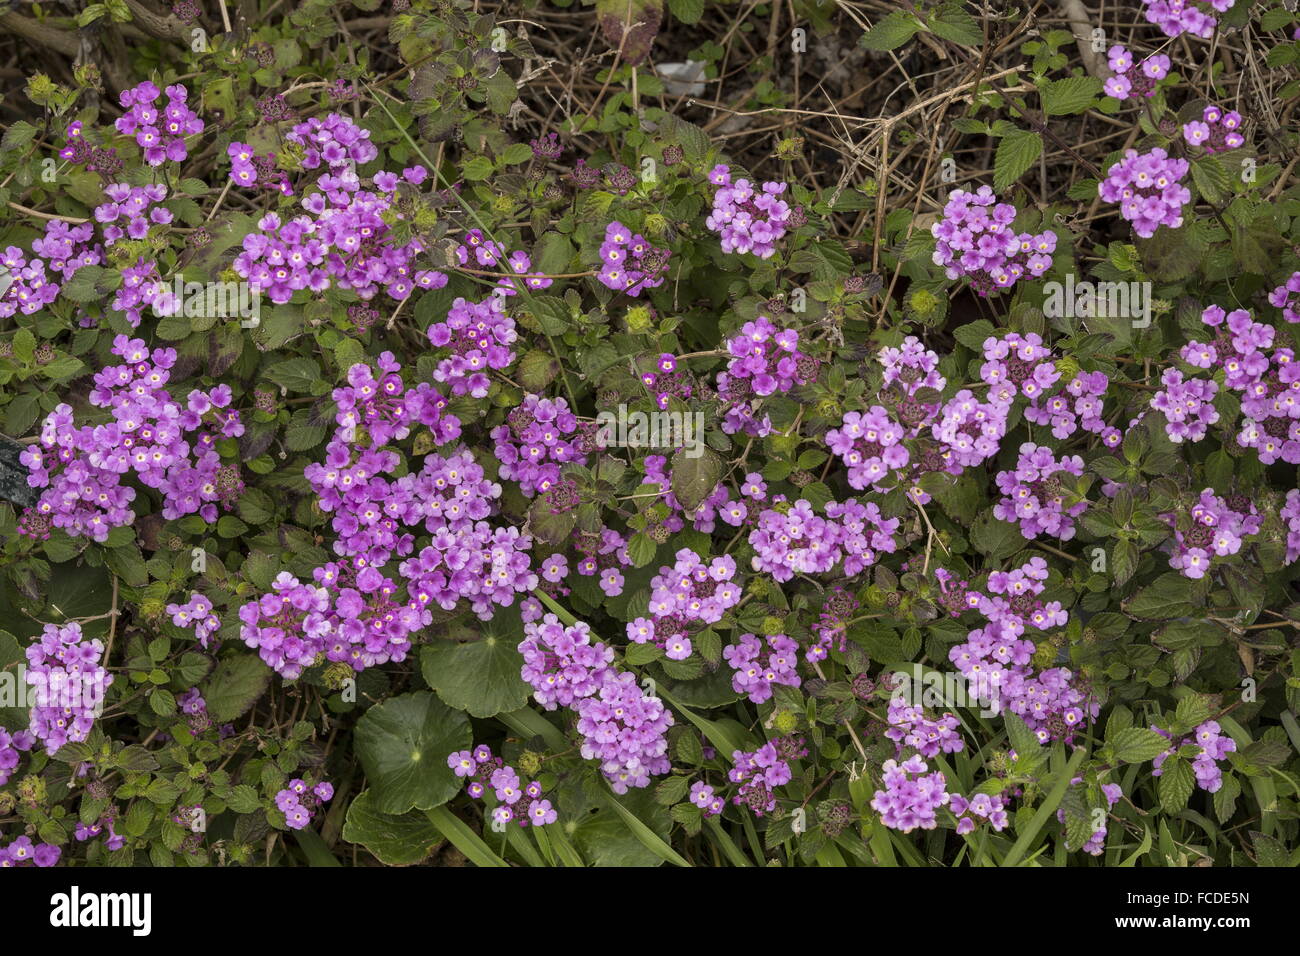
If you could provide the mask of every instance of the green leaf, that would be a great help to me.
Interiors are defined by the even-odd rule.
[[[272,672],[258,657],[251,654],[241,654],[221,661],[207,682],[202,692],[210,715],[217,724],[230,722],[245,714],[263,694],[271,680]]]
[[[1132,617],[1147,620],[1165,620],[1186,617],[1194,613],[1196,609],[1190,602],[1192,583],[1179,572],[1171,571],[1165,573],[1150,585],[1141,589],[1122,604],[1123,610]]]
[[[1015,129],[1002,137],[995,154],[994,163],[994,190],[998,192],[1004,191],[1021,177],[1035,162],[1042,152],[1043,144],[1041,136],[1037,132]]]
[[[371,790],[366,790],[353,800],[348,809],[341,837],[351,843],[362,845],[381,862],[390,866],[407,866],[423,862],[443,841],[442,833],[425,814],[414,812],[398,815],[382,813],[375,808]]]
[[[379,813],[400,814],[413,809],[433,809],[451,799],[459,790],[457,779],[447,764],[447,755],[472,746],[471,730],[465,714],[451,709],[433,694],[422,690],[393,698],[368,710],[358,723],[354,733],[355,746],[373,792],[374,807]]]
[[[1082,76],[1050,81],[1039,90],[1044,111],[1048,116],[1070,115],[1083,112],[1093,105],[1096,98],[1100,95],[1102,87],[1101,81],[1091,76]]]
[[[1109,742],[1114,747],[1116,759],[1126,763],[1138,763],[1151,760],[1171,747],[1169,740],[1153,730],[1131,726],[1117,731]]]
[[[912,15],[899,11],[891,13],[875,24],[859,42],[864,48],[884,51],[896,49],[910,40],[922,27],[919,21]]]
[[[7,152],[21,149],[31,142],[37,132],[37,128],[30,123],[20,120],[11,124],[0,140],[0,151]]]
[[[677,451],[672,458],[671,473],[671,490],[685,512],[690,515],[715,488],[722,475],[723,465],[719,456],[710,448],[702,447],[697,449],[684,448]]]
[[[668,7],[674,18],[685,24],[695,24],[702,18],[705,7],[704,0],[668,0]]]
[[[1195,787],[1195,776],[1190,763],[1178,756],[1172,756],[1162,764],[1157,789],[1162,808],[1168,814],[1178,813],[1185,808]]]
[[[447,705],[479,718],[492,717],[499,713],[516,710],[527,703],[532,688],[520,676],[523,660],[516,647],[522,638],[522,627],[518,636],[509,636],[499,627],[500,633],[484,633],[480,639],[463,642],[442,641],[423,647],[420,654],[421,672],[429,685]],[[484,626],[492,627],[495,621]]]
[[[975,18],[958,3],[947,3],[932,14],[928,21],[928,28],[938,36],[956,43],[967,46],[978,47],[984,43],[984,34]]]
[[[321,380],[321,368],[315,360],[304,357],[296,357],[272,365],[263,371],[263,376],[272,382],[293,392],[307,393],[311,391],[314,384]]]

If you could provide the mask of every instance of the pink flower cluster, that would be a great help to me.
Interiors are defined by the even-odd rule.
[[[1284,319],[1290,323],[1300,323],[1300,271],[1293,273],[1283,284],[1273,289],[1269,296],[1270,305],[1282,310]]]
[[[1180,349],[1182,359],[1195,367],[1212,371],[1222,367],[1225,387],[1240,395],[1243,418],[1236,442],[1242,447],[1255,449],[1264,465],[1281,460],[1291,464],[1300,464],[1300,367],[1292,348],[1280,347],[1269,352],[1277,332],[1272,326],[1254,321],[1250,312],[1241,308],[1228,313],[1214,304],[1203,311],[1202,321],[1217,332],[1211,343],[1193,341]],[[1167,415],[1171,439],[1185,427],[1176,417],[1196,415],[1196,425],[1187,436],[1195,441],[1205,436],[1205,426],[1218,420],[1218,412],[1208,405],[1218,391],[1217,381],[1195,379],[1168,386],[1154,397],[1151,405]]]
[[[184,407],[173,400],[166,387],[176,356],[175,349],[148,349],[144,342],[119,335],[114,339],[113,352],[126,362],[97,372],[89,399],[92,406],[111,410],[111,423],[76,428],[71,407],[62,403],[44,421],[40,444],[29,446],[21,455],[32,488],[46,488],[32,512],[75,536],[88,536],[102,544],[112,529],[135,521],[130,506],[136,490],[122,483],[128,472],[163,495],[163,516],[170,520],[197,513],[208,522],[217,521],[217,503],[231,507],[243,488],[237,465],[223,466],[214,447],[218,436],[237,437],[244,432],[238,411],[229,408],[232,398],[230,387],[222,384],[208,391],[192,390]]]
[[[505,296],[493,295],[478,303],[470,302],[460,297],[455,300],[444,321],[432,324],[427,331],[428,340],[436,348],[449,350],[450,354],[440,359],[433,375],[436,381],[450,384],[452,393],[458,395],[468,394],[475,398],[486,398],[491,382],[486,370],[492,369],[505,370],[514,362],[516,357],[513,347],[518,338],[514,320],[505,313]]]
[[[167,195],[167,188],[161,184],[150,184],[134,188],[126,183],[114,183],[106,187],[104,191],[109,201],[96,207],[94,211],[94,219],[102,225],[105,245],[110,246],[124,239],[138,240],[146,237],[152,225],[163,225],[171,223],[174,219],[172,212],[161,205]],[[117,225],[119,221],[125,223],[125,227]]]
[[[946,805],[957,819],[957,833],[970,833],[984,820],[996,831],[1002,831],[1010,822],[1001,796],[980,794],[970,799],[947,792],[946,777],[942,772],[927,773],[928,766],[920,755],[915,754],[901,763],[894,759],[886,760],[882,767],[884,789],[875,791],[870,806],[880,814],[885,826],[907,834],[915,829],[934,830],[938,823],[937,811]]]
[[[1085,431],[1098,434],[1107,448],[1119,446],[1123,436],[1119,429],[1107,425],[1103,417],[1105,395],[1110,384],[1106,373],[1080,371],[1065,388],[1050,394],[1046,391],[1032,400],[1025,410],[1025,418],[1033,424],[1050,426],[1053,437],[1059,440],[1066,440],[1081,426]]]
[[[285,679],[297,679],[306,668],[323,660],[348,663],[358,672],[381,663],[404,660],[411,647],[411,635],[430,622],[426,612],[398,600],[398,585],[372,567],[357,562],[327,564],[313,571],[314,584],[303,582],[285,570],[276,576],[271,591],[240,607],[241,639],[258,652],[262,660]]]
[[[1124,159],[1110,166],[1106,178],[1099,184],[1099,195],[1105,201],[1119,203],[1122,217],[1131,222],[1137,235],[1143,238],[1151,238],[1159,227],[1180,228],[1183,223],[1182,209],[1191,199],[1191,191],[1181,183],[1189,168],[1188,160],[1171,158],[1163,148],[1157,147],[1143,154],[1133,149],[1126,150]]]
[[[11,733],[4,727],[0,725],[0,787],[7,783],[20,761],[20,754],[31,750],[35,744],[35,738],[33,734],[27,731],[16,731]]]
[[[275,152],[264,155],[257,155],[251,145],[236,141],[230,143],[227,149],[227,154],[231,161],[230,180],[237,185],[247,188],[260,184],[265,188],[277,191],[284,195],[293,195],[293,189],[286,174],[277,168]]]
[[[164,161],[181,162],[187,158],[186,137],[202,133],[206,125],[187,104],[188,90],[181,84],[165,87],[166,105],[160,108],[157,104],[162,94],[154,83],[146,81],[133,88],[122,91],[118,100],[127,113],[115,121],[115,127],[122,134],[133,135],[147,163],[152,166],[160,166]]]
[[[1140,65],[1135,65],[1134,57],[1124,46],[1117,44],[1108,49],[1108,64],[1113,73],[1104,83],[1104,92],[1115,99],[1124,100],[1134,97],[1152,98],[1159,81],[1168,75],[1171,63],[1168,55],[1156,54],[1145,58]]]
[[[33,255],[29,261],[24,250],[16,246],[8,246],[0,257],[0,264],[9,272],[12,282],[0,297],[0,317],[10,317],[20,310],[25,314],[32,314],[43,309],[57,298],[61,287],[55,277],[47,273],[45,261]]]
[[[189,599],[183,604],[173,603],[167,605],[166,610],[175,626],[188,629],[193,627],[196,638],[202,647],[207,648],[210,636],[220,628],[220,621],[214,612],[211,600],[196,592],[192,592]]]
[[[1076,685],[1071,670],[1061,667],[1036,672],[1030,664],[1037,645],[1023,636],[1030,626],[1042,631],[1067,625],[1068,615],[1057,601],[1044,604],[1037,596],[1043,592],[1048,574],[1046,561],[1037,557],[1011,572],[991,572],[983,593],[969,588],[964,596],[968,608],[978,611],[989,623],[968,633],[967,640],[949,650],[949,659],[966,678],[973,698],[1019,715],[1042,742],[1061,739],[1070,741],[1076,727],[1098,714],[1100,705]]]
[[[793,775],[787,759],[783,757],[778,745],[781,741],[769,741],[751,753],[736,749],[732,754],[733,766],[728,775],[731,782],[740,785],[732,801],[734,805],[747,805],[758,818],[776,809],[775,788],[789,782]]]
[[[521,404],[510,411],[505,424],[493,428],[490,434],[495,443],[495,454],[500,463],[499,472],[502,478],[518,482],[523,495],[530,497],[549,490],[561,478],[561,465],[571,462],[583,464],[586,456],[579,452],[570,438],[577,430],[577,418],[564,398],[552,399],[529,393]]]
[[[709,180],[717,188],[714,194],[712,211],[706,219],[706,226],[721,237],[721,248],[724,253],[752,253],[761,259],[770,258],[775,252],[775,246],[793,226],[793,212],[788,204],[780,198],[788,188],[786,183],[764,182],[757,190],[748,179],[740,178],[733,183],[729,166],[718,164],[710,173]]]
[[[933,257],[934,264],[944,266],[948,278],[970,277],[972,288],[982,296],[1012,287],[1020,278],[1038,278],[1050,268],[1057,241],[1056,234],[1049,229],[1037,234],[1015,232],[1012,226],[1018,212],[1013,204],[1000,203],[990,187],[982,186],[974,192],[959,189],[952,192],[945,206],[943,218],[931,226],[931,234],[938,242]]]
[[[1236,742],[1230,737],[1221,733],[1221,726],[1215,720],[1208,720],[1197,726],[1190,737],[1177,742],[1166,751],[1154,757],[1152,775],[1158,777],[1163,774],[1163,765],[1168,758],[1174,755],[1186,744],[1191,744],[1201,749],[1192,760],[1192,767],[1197,784],[1203,790],[1210,793],[1216,793],[1222,786],[1222,770],[1218,762],[1227,759],[1227,755],[1237,750]],[[1172,741],[1172,734],[1158,727],[1152,725],[1151,730]]]
[[[672,768],[667,755],[667,730],[674,724],[673,717],[658,697],[644,693],[632,673],[615,668],[613,648],[592,639],[590,627],[582,621],[564,628],[554,614],[548,614],[539,622],[525,623],[525,637],[518,648],[525,661],[520,676],[534,687],[534,698],[548,711],[564,705],[578,713],[578,730],[585,736],[580,750],[584,758],[600,761],[601,769],[616,794],[647,786],[651,776],[666,773]]]
[[[297,778],[289,781],[287,786],[276,793],[275,802],[278,809],[284,813],[286,825],[290,830],[301,830],[307,827],[322,804],[329,801],[334,794],[334,788],[332,784],[323,781],[310,788],[303,779]]]
[[[756,554],[752,560],[754,570],[770,574],[776,582],[788,581],[797,574],[829,574],[842,560],[844,576],[854,577],[873,564],[881,553],[893,553],[898,546],[894,536],[900,524],[899,518],[885,518],[875,502],[858,503],[854,498],[841,503],[830,501],[825,507],[826,518],[818,517],[807,500],[801,499],[792,506],[785,502],[778,508],[763,511],[748,539]]]
[[[607,225],[604,240],[600,247],[601,268],[596,278],[607,288],[637,297],[646,289],[658,288],[663,282],[671,251],[654,247],[644,236],[634,233],[620,222],[614,221]]]
[[[629,638],[639,642],[652,641],[664,648],[669,659],[680,660],[690,656],[693,647],[687,635],[692,626],[718,623],[725,612],[739,603],[742,589],[736,577],[736,562],[730,555],[714,557],[707,564],[692,549],[684,548],[677,552],[674,567],[661,567],[659,573],[651,579],[650,619],[638,618],[628,627]],[[642,635],[640,628],[650,624],[648,633]]]
[[[54,755],[66,742],[84,742],[102,710],[107,690],[115,679],[100,662],[105,647],[99,639],[85,639],[80,623],[71,623],[64,626],[46,624],[40,638],[26,648],[27,666],[24,679],[33,687],[34,702],[29,715],[29,732],[44,744],[47,754]]]
[[[1300,558],[1300,489],[1293,488],[1287,492],[1285,503],[1280,512],[1280,516],[1286,524],[1286,563],[1290,564]]]
[[[796,385],[804,385],[815,379],[819,363],[799,351],[799,333],[792,329],[779,329],[764,315],[746,323],[737,335],[727,341],[727,351],[731,357],[726,370],[717,375],[717,391],[726,403],[723,431],[731,435],[742,431],[757,438],[771,433],[770,421],[765,415],[761,420],[756,417],[759,399],[788,391]]]
[[[910,703],[905,695],[896,690],[889,700],[885,736],[895,742],[899,757],[909,748],[926,758],[932,758],[941,753],[954,753],[964,749],[964,742],[957,730],[959,722],[955,715],[946,713],[936,720],[929,718],[921,705]],[[901,687],[909,686],[904,674],[905,680]]]
[[[782,634],[768,636],[765,640],[751,633],[739,635],[738,642],[723,649],[723,657],[733,670],[732,689],[747,696],[752,703],[761,704],[771,698],[773,685],[799,687],[801,682],[797,669],[798,642]]]
[[[1239,552],[1245,538],[1259,533],[1263,520],[1248,497],[1241,495],[1225,498],[1215,495],[1212,489],[1206,488],[1201,493],[1196,504],[1190,509],[1191,527],[1185,531],[1177,528],[1177,515],[1171,514],[1164,516],[1175,529],[1171,545],[1170,566],[1192,580],[1202,578],[1211,568],[1215,557],[1226,557]]]
[[[1162,388],[1153,395],[1150,406],[1163,414],[1167,420],[1165,431],[1172,442],[1179,443],[1189,440],[1194,443],[1205,437],[1209,426],[1219,421],[1219,413],[1212,404],[1219,388],[1212,379],[1185,379],[1181,371],[1173,368],[1166,368],[1161,377]]]
[[[414,269],[413,262],[425,248],[417,238],[399,246],[390,241],[391,228],[385,217],[400,216],[394,206],[398,175],[380,170],[371,179],[372,193],[356,173],[356,165],[368,162],[378,154],[368,132],[338,114],[331,114],[323,121],[315,117],[294,127],[285,137],[305,147],[302,165],[308,169],[325,168],[314,184],[319,188],[300,199],[305,213],[286,222],[276,213],[268,213],[258,221],[258,230],[244,237],[241,253],[235,257],[232,268],[258,292],[265,292],[278,305],[289,301],[297,290],[321,292],[333,285],[355,291],[362,300],[370,300],[382,289],[392,299],[403,301],[419,288],[434,289],[447,285],[445,273]],[[400,179],[416,186],[428,176],[423,166],[405,168]]]
[[[1208,105],[1203,110],[1202,119],[1184,124],[1182,132],[1187,143],[1194,146],[1203,146],[1210,155],[1216,153],[1238,148],[1244,145],[1245,138],[1239,131],[1242,124],[1242,116],[1236,111],[1224,111],[1220,106]]]
[[[503,262],[511,271],[523,277],[523,286],[530,290],[539,291],[550,287],[553,283],[552,279],[540,273],[531,272],[531,258],[521,250],[508,254],[501,244],[485,237],[479,228],[466,231],[465,241],[456,247],[456,255],[461,266],[468,266],[472,263],[484,269],[501,269]],[[508,296],[515,295],[520,289],[517,279],[506,276],[499,279],[496,289],[501,295]]]
[[[534,780],[524,787],[516,770],[494,755],[489,747],[481,745],[470,750],[454,752],[448,756],[447,763],[456,776],[469,779],[466,792],[474,799],[483,799],[490,788],[497,803],[490,814],[494,823],[503,825],[516,820],[520,827],[549,825],[557,821],[558,815],[549,800],[543,798],[544,791],[540,783]],[[526,812],[516,815],[516,807],[522,808],[525,797],[528,802]]]
[[[1020,445],[1018,463],[1014,470],[999,472],[996,477],[997,486],[1004,496],[994,507],[994,515],[1001,520],[1018,523],[1023,536],[1032,539],[1043,533],[1063,541],[1071,539],[1075,531],[1073,519],[1087,509],[1087,500],[1065,506],[1066,489],[1063,480],[1065,475],[1079,476],[1083,475],[1083,460],[1078,456],[1064,456],[1058,461],[1049,448],[1029,442]]]
[[[1225,13],[1234,6],[1235,0],[1141,0],[1144,7],[1143,15],[1148,22],[1154,24],[1168,37],[1176,37],[1186,33],[1205,39],[1211,38],[1218,23],[1217,18],[1205,8],[1209,8],[1218,13]]]

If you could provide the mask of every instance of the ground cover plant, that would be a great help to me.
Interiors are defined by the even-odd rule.
[[[1300,565],[1300,143],[1300,17],[1282,0],[1017,3],[358,0],[113,0],[0,6],[0,787],[0,866],[1293,866],[1300,862]]]

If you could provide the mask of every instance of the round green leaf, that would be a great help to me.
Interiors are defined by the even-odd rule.
[[[406,866],[419,863],[426,859],[443,840],[440,831],[430,823],[423,813],[415,812],[398,815],[386,814],[376,810],[371,790],[367,790],[358,796],[349,807],[342,833],[343,839],[363,846],[384,864],[392,866]]]
[[[430,809],[441,805],[458,793],[459,786],[446,761],[448,754],[472,746],[472,737],[468,719],[464,713],[451,709],[433,694],[422,691],[399,696],[370,709],[359,722],[355,731],[355,745],[373,792],[374,809],[380,813],[401,814],[413,809]]]
[[[499,713],[517,710],[527,703],[531,688],[520,676],[523,660],[517,648],[522,636],[522,624],[515,615],[516,628],[505,622],[491,621],[480,635],[466,633],[464,641],[449,640],[426,646],[421,650],[421,670],[426,681],[446,704],[480,718],[492,717]]]

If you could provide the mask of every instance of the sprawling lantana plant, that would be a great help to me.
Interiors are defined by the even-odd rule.
[[[551,66],[491,5],[444,0],[355,3],[384,17],[383,53],[351,41],[352,5],[305,0],[227,33],[215,6],[183,1],[150,23],[150,54],[29,79],[6,116],[0,172],[0,447],[0,865],[319,863],[337,857],[414,864],[449,845],[476,865],[672,864],[1294,864],[1300,854],[1300,591],[1300,187],[1295,176],[1296,27],[1285,5],[1163,0],[1108,7],[1099,41],[1047,29],[1001,41],[1002,73],[980,60],[984,31],[960,2],[904,4],[852,38],[856,56],[926,39],[972,69],[961,85],[855,125],[854,161],[835,184],[785,138],[773,163],[740,147],[748,118],[787,101],[759,83],[748,111],[698,115],[647,61],[663,10],[652,2],[587,83],[601,102],[578,109],[572,87],[530,88]],[[1286,88],[1269,104],[1218,77],[1216,38],[1254,18],[1251,35]],[[889,178],[909,152],[930,149],[914,177]],[[903,129],[943,99],[940,128]],[[703,5],[668,2],[681,23],[701,22]],[[702,46],[712,82],[727,66]]]

